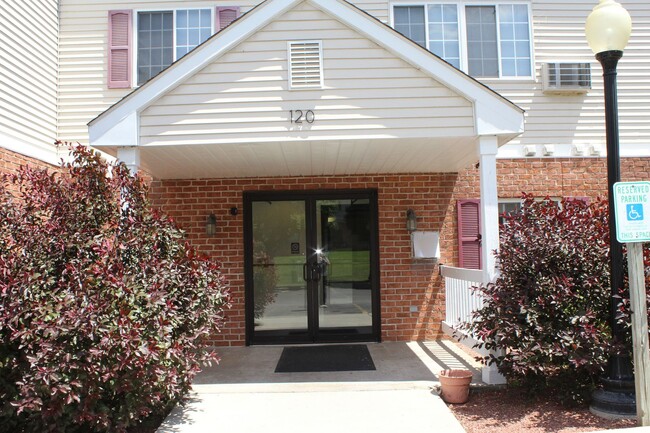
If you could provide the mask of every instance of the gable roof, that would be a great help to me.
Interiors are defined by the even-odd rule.
[[[378,20],[344,0],[266,0],[242,16],[237,21],[216,34],[145,84],[134,90],[89,123],[90,144],[94,146],[114,146],[118,143],[124,146],[138,146],[139,113],[190,77],[283,14],[303,2],[309,3],[368,38],[473,103],[475,112],[475,128],[477,135],[495,135],[504,137],[499,141],[504,142],[523,132],[523,110],[486,86],[459,70]]]

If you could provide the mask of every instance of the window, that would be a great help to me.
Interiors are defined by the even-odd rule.
[[[515,5],[499,5],[499,28],[500,40],[502,76],[532,76],[531,63],[532,58],[531,54],[530,33],[528,11],[527,5],[519,4]]]
[[[505,222],[505,217],[515,215],[519,213],[522,207],[522,200],[515,198],[502,198],[498,200],[499,223],[502,224]],[[550,197],[550,200],[554,202],[557,206],[561,206],[562,198],[556,197]],[[588,199],[583,197],[570,197],[570,199],[576,200],[580,200],[588,202]],[[535,198],[536,201],[546,200],[546,198],[538,197],[540,198]]]
[[[220,6],[213,9],[190,9],[159,11],[108,10],[108,45],[107,49],[108,65],[108,88],[130,88],[132,84],[132,77],[136,77],[138,86],[142,84],[209,38],[215,29],[222,30],[240,17],[240,8],[236,6]]]
[[[428,5],[428,31],[429,35],[428,39],[430,49],[455,67],[460,68],[460,56],[458,24],[458,13],[455,5]]]
[[[137,13],[137,85],[142,84],[200,44],[209,38],[212,33],[212,9],[189,9],[187,10],[143,12]]]
[[[456,67],[465,70],[471,75],[477,77],[532,77],[532,65],[529,10],[527,4],[470,5],[446,4],[398,5],[393,6],[393,20],[395,29]]]
[[[500,199],[498,203],[499,223],[501,225],[505,222],[505,217],[517,214],[520,210],[522,206],[522,203],[520,199]]]
[[[468,73],[473,76],[480,77],[493,77],[498,76],[498,51],[495,8],[492,6],[473,6],[466,8],[467,57],[468,59]]]
[[[424,6],[401,6],[394,8],[394,28],[399,32],[420,45],[426,48],[425,33],[425,23]]]
[[[212,33],[212,21],[210,8],[200,10],[183,10],[177,11],[176,30],[176,59],[180,58],[204,41],[208,39]]]

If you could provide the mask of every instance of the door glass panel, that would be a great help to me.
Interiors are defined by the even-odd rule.
[[[306,242],[305,202],[299,199],[298,201],[260,201],[252,203],[253,265],[253,287],[254,327],[255,331],[282,331],[286,334],[299,331],[306,332],[308,327],[307,284],[303,277],[303,266],[306,262],[305,256]]]
[[[316,226],[317,236],[316,257],[321,270],[321,277],[318,283],[319,333],[333,332],[356,333],[367,333],[372,325],[372,311],[370,251],[371,218],[369,199],[345,199],[343,200],[316,200]]]

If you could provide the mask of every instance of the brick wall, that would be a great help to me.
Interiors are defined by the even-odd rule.
[[[535,158],[533,159],[497,160],[497,171],[498,193],[500,198],[520,198],[524,192],[540,197],[586,197],[593,199],[607,197],[607,167],[605,158],[565,158],[549,159]],[[477,168],[473,167],[458,174],[451,203],[444,223],[454,237],[457,233],[455,201],[459,199],[480,198],[479,174]],[[621,163],[621,181],[637,181],[650,179],[650,158],[622,158]],[[448,242],[454,244],[453,251],[449,252],[448,261],[442,263],[458,264],[457,247],[457,239],[448,238]]]
[[[565,158],[563,159],[540,159],[498,160],[497,165],[498,189],[500,198],[519,198],[522,192],[532,193],[537,196],[543,196],[548,195],[558,197],[566,196],[583,197],[606,197],[607,179],[606,159],[602,158]],[[621,177],[623,181],[632,181],[647,180],[650,176],[650,158],[622,158],[621,163]],[[472,168],[459,174],[455,194],[462,198],[479,198],[478,169]]]
[[[457,265],[457,243],[456,200],[466,198],[478,198],[480,194],[477,168],[471,168],[459,173],[313,177],[230,179],[170,180],[152,182],[151,200],[172,216],[186,230],[191,241],[203,252],[221,261],[233,293],[233,307],[228,316],[229,322],[222,334],[213,338],[215,344],[238,345],[244,344],[243,214],[230,215],[229,208],[243,206],[242,192],[264,190],[378,189],[380,245],[380,291],[382,340],[391,341],[435,339],[441,336],[440,322],[444,316],[444,295],[437,267],[430,263],[415,263],[410,257],[410,239],[405,227],[405,213],[408,208],[413,208],[418,216],[418,230],[441,232],[441,263]],[[606,195],[606,165],[604,159],[583,158],[579,159],[553,159],[499,160],[497,168],[500,198],[518,198],[524,191],[540,196],[573,196],[593,198]],[[646,180],[650,171],[650,159],[631,158],[622,160],[622,180]],[[218,216],[217,236],[209,238],[204,235],[206,216],[212,212]],[[417,306],[418,312],[410,312],[410,306]]]
[[[34,158],[28,157],[0,147],[0,175],[16,173],[21,165],[30,165],[31,167],[46,168],[54,169],[55,167],[49,164]]]
[[[242,192],[264,190],[378,189],[380,279],[382,339],[388,341],[433,339],[440,336],[440,322],[442,318],[444,301],[440,292],[440,281],[436,267],[431,263],[414,262],[410,257],[410,237],[405,227],[406,209],[411,208],[417,211],[419,230],[444,231],[445,212],[451,200],[456,174],[419,174],[415,175],[399,175],[231,179],[156,181],[152,183],[152,201],[172,216],[187,232],[190,239],[199,249],[222,262],[234,296],[233,307],[228,315],[229,322],[222,335],[214,336],[214,343],[237,345],[244,343],[243,215],[231,216],[229,210],[232,206],[242,209],[243,201]],[[204,235],[206,216],[212,212],[218,216],[217,235],[209,238]],[[418,312],[410,312],[410,306],[417,306]]]
[[[54,171],[58,170],[58,167],[53,166],[40,160],[22,155],[4,148],[0,147],[0,177],[6,174],[16,174],[21,166],[29,165],[30,167],[42,169],[46,168]]]

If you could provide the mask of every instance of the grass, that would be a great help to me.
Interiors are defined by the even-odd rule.
[[[328,253],[327,256],[329,263],[327,267],[327,276],[330,282],[356,282],[367,281],[369,278],[370,268],[369,251],[333,251]],[[274,257],[274,261],[278,274],[278,287],[292,287],[304,285],[303,274],[304,256],[298,255],[288,256],[278,256]]]

